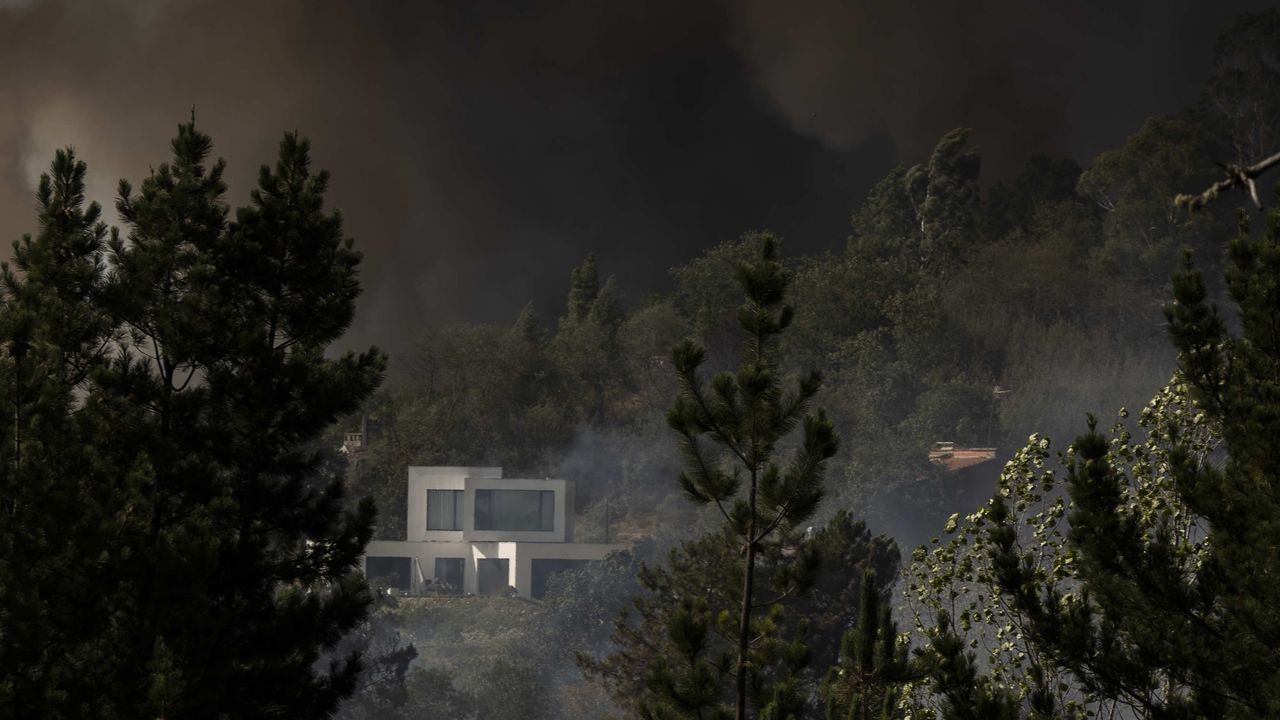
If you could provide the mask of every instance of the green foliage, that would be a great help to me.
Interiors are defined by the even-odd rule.
[[[414,668],[410,673],[407,685],[409,698],[404,709],[399,714],[406,718],[452,718],[458,720],[472,720],[477,718],[477,698],[472,694],[460,689],[457,684],[453,673],[443,667]],[[385,714],[378,717],[389,717]]]
[[[605,607],[622,609],[615,598],[635,598],[615,619],[609,652],[579,653],[579,663],[590,677],[603,684],[618,707],[638,718],[645,712],[690,713],[696,697],[707,712],[726,712],[731,693],[743,572],[739,540],[724,527],[716,532],[673,549],[662,564],[640,565],[637,586],[624,566],[611,567],[611,562],[636,562],[620,554],[601,568],[585,570],[554,602],[570,612],[557,614],[567,622],[591,627],[601,620]],[[798,716],[806,715],[822,672],[837,661],[843,633],[858,619],[860,600],[867,592],[883,598],[897,572],[898,549],[890,538],[871,535],[864,524],[842,510],[826,526],[819,528],[799,546],[766,544],[754,579],[773,601],[754,623],[761,640],[751,648],[750,696],[762,714],[771,705],[776,712],[804,705]],[[585,647],[599,646],[598,640],[580,629],[555,636]],[[691,693],[673,700],[668,690]],[[663,667],[655,685],[652,670]],[[691,632],[701,641],[689,644]]]
[[[952,633],[948,616],[943,612],[938,617],[938,625],[928,647],[935,666],[931,688],[940,705],[940,717],[950,720],[1016,720],[1020,717],[1017,702],[1009,691],[993,683],[990,677],[981,674],[973,653],[967,651],[961,639]]]
[[[1275,92],[1280,83],[1280,12],[1272,8],[1261,12],[1240,15],[1222,32],[1214,49],[1212,74],[1206,85],[1204,102],[1208,111],[1217,116],[1233,152],[1233,161],[1242,166],[1246,166],[1272,153],[1280,142],[1280,93]]]
[[[1174,302],[1167,310],[1171,334],[1180,354],[1178,375],[1141,415],[1147,438],[1139,445],[1119,423],[1108,438],[1091,426],[1064,455],[1066,497],[1056,490],[1054,470],[1044,468],[1048,442],[1037,438],[1007,467],[999,492],[987,509],[971,516],[952,543],[917,553],[910,589],[942,620],[931,632],[936,645],[950,633],[945,618],[957,616],[962,631],[987,630],[996,644],[989,649],[992,693],[1026,704],[1032,715],[1060,707],[1070,714],[1118,707],[1144,717],[1266,717],[1277,711],[1280,673],[1269,642],[1279,621],[1268,599],[1277,597],[1274,538],[1280,530],[1280,503],[1271,486],[1280,468],[1272,446],[1278,422],[1276,381],[1280,352],[1272,331],[1280,317],[1280,298],[1275,279],[1280,271],[1280,212],[1271,212],[1267,233],[1253,241],[1245,223],[1233,244],[1227,284],[1240,312],[1240,335],[1233,335],[1208,299],[1205,283],[1188,259],[1174,281]],[[937,684],[967,683],[968,668],[954,662]]]
[[[593,322],[611,333],[615,332],[624,319],[624,313],[621,303],[620,293],[615,277],[609,276],[591,306],[588,317]]]
[[[707,385],[697,373],[706,353],[690,339],[676,346],[672,361],[682,385],[667,421],[680,436],[685,465],[679,484],[696,503],[714,503],[726,522],[729,534],[740,539],[744,555],[742,588],[738,598],[737,648],[734,662],[735,718],[745,718],[752,637],[769,635],[756,626],[754,573],[764,543],[784,543],[797,524],[811,516],[822,496],[823,466],[839,447],[833,426],[821,410],[815,415],[804,415],[821,382],[816,371],[801,378],[794,391],[783,391],[777,339],[793,319],[793,310],[783,303],[792,276],[777,260],[775,240],[765,236],[757,260],[737,265],[735,277],[747,297],[737,316],[745,337],[742,365],[736,373],[720,372]],[[802,421],[802,440],[785,467],[775,459],[778,444]],[[703,680],[710,682],[710,675],[698,675],[697,705],[676,697],[677,705],[690,711],[717,707],[716,697],[701,690]],[[774,706],[785,702],[785,677],[774,688]],[[808,580],[802,573],[794,579],[794,588],[802,587]]]
[[[857,624],[842,637],[839,662],[831,665],[822,686],[826,720],[886,720],[903,716],[899,706],[910,683],[921,671],[908,660],[908,646],[899,635],[891,616],[892,608],[879,593],[874,571],[867,570],[863,577]]]
[[[318,663],[365,614],[369,596],[355,564],[369,538],[374,508],[367,504],[345,512],[342,478],[312,445],[332,420],[353,410],[379,383],[384,360],[377,351],[326,358],[323,353],[344,331],[353,316],[359,257],[336,215],[322,209],[328,175],[310,171],[308,142],[286,134],[275,169],[263,168],[250,202],[229,223],[222,163],[208,164],[212,142],[191,123],[180,126],[171,162],[162,164],[135,190],[122,181],[118,207],[129,234],[107,233],[96,205],[84,206],[84,164],[61,152],[38,190],[42,233],[15,246],[15,267],[4,269],[4,385],[16,408],[3,425],[6,511],[0,523],[5,571],[0,571],[0,684],[5,715],[134,717],[148,713],[178,717],[257,716],[265,712],[326,714],[349,692],[361,662],[356,654]]]
[[[1117,702],[1054,664],[1054,655],[1028,638],[1031,620],[1004,584],[1015,572],[1033,597],[1056,597],[1068,606],[1078,602],[1079,552],[1067,541],[1068,519],[1075,507],[1073,499],[1063,494],[1063,480],[1054,465],[1049,440],[1034,434],[1003,470],[993,502],[966,517],[953,516],[944,531],[952,538],[915,551],[904,594],[921,634],[947,646],[953,640],[980,651],[992,693],[1008,693],[1013,700],[1025,703],[1046,693],[1054,705],[1070,715],[1090,711],[1100,714],[1113,712]],[[1149,544],[1166,531],[1180,544],[1175,552],[1185,574],[1193,574],[1204,545],[1199,526],[1178,495],[1170,465],[1174,437],[1182,444],[1178,450],[1208,459],[1217,445],[1216,435],[1197,406],[1187,398],[1188,387],[1177,376],[1142,411],[1138,423],[1143,435],[1136,437],[1124,426],[1125,411],[1102,446],[1107,463],[1126,479],[1118,488],[1127,523]],[[1060,457],[1069,467],[1085,448],[1075,445]]]
[[[737,361],[740,347],[740,325],[736,314],[742,298],[742,290],[734,276],[738,265],[757,257],[768,234],[759,232],[748,232],[735,242],[723,242],[707,250],[698,257],[671,270],[674,286],[671,296],[672,305],[690,322],[694,336],[701,338],[714,363],[727,365]],[[669,355],[670,347],[663,353]]]
[[[842,508],[824,525],[813,532],[809,540],[820,569],[805,592],[798,595],[790,605],[796,619],[803,618],[808,626],[808,646],[812,666],[822,672],[836,664],[840,654],[843,633],[863,614],[863,599],[869,592],[882,599],[898,575],[900,555],[896,542],[887,535],[872,535],[865,522],[854,518],[851,512]]]
[[[1000,437],[1000,425],[989,400],[1003,365],[1003,347],[987,339],[997,329],[974,321],[957,291],[992,286],[968,275],[969,262],[987,252],[977,180],[980,161],[967,142],[967,131],[957,129],[942,138],[927,163],[891,172],[870,194],[853,216],[853,232],[844,255],[811,260],[799,267],[794,296],[801,301],[788,348],[795,356],[823,370],[829,382],[823,401],[843,409],[837,430],[859,451],[837,456],[833,464],[844,472],[836,488],[843,502],[864,502],[875,492],[932,473],[924,456],[934,441],[978,441],[990,434]],[[1027,198],[1024,206],[1049,201]]]
[[[969,248],[977,238],[980,197],[977,182],[980,169],[980,159],[977,153],[966,146],[969,129],[955,129],[944,135],[939,141],[927,165],[918,165],[905,172],[904,181],[919,224],[918,237],[911,250],[923,266],[945,271],[945,264]]]
[[[408,677],[411,665],[419,655],[415,645],[407,641],[395,626],[398,601],[396,597],[375,591],[369,617],[343,639],[338,652],[359,652],[365,660],[353,693],[344,701],[337,716],[343,720],[359,720],[395,716],[409,701]]]
[[[600,289],[595,257],[593,253],[588,255],[581,264],[571,271],[567,319],[572,322],[580,322],[587,318],[600,293]]]
[[[1229,159],[1249,137],[1241,108],[1269,106],[1272,12],[1241,20],[1223,38],[1203,100],[1183,111],[1150,120],[1118,147],[1079,167],[1073,161],[1036,156],[1013,180],[978,187],[980,161],[961,130],[946,134],[929,156],[890,172],[853,210],[849,241],[843,251],[788,260],[794,319],[777,341],[780,374],[817,367],[825,381],[812,402],[841,411],[830,419],[845,448],[829,459],[825,491],[840,503],[883,517],[904,504],[898,535],[956,513],[958,529],[972,509],[958,503],[957,478],[930,465],[925,453],[938,439],[999,447],[1003,458],[1022,445],[1031,427],[1056,438],[1078,431],[1080,415],[1091,408],[1142,405],[1168,378],[1175,357],[1165,340],[1159,309],[1178,246],[1192,245],[1199,263],[1211,271],[1223,261],[1220,239],[1234,224],[1229,213],[1178,214],[1168,200],[1217,172],[1204,158]],[[690,333],[702,339],[703,365],[720,368],[740,365],[737,265],[758,258],[768,235],[751,232],[738,241],[722,243],[672,270],[673,292],[626,308],[589,260],[573,272],[562,322],[543,327],[532,312],[522,312],[515,328],[460,326],[433,331],[405,363],[400,385],[370,409],[387,429],[350,473],[358,494],[372,493],[386,509],[381,533],[394,538],[403,519],[403,466],[410,464],[486,462],[540,474],[560,474],[579,481],[579,540],[603,540],[607,504],[611,540],[653,539],[667,548],[706,533],[708,522],[688,509],[660,478],[671,475],[679,460],[664,445],[662,412],[677,388],[666,349]],[[983,630],[976,609],[966,620],[958,603],[948,625],[963,645],[951,666],[960,669],[970,651],[980,675],[1004,642],[1008,672],[984,691],[997,706],[1001,692],[1011,692],[1025,713],[1047,691],[1056,707],[1112,711],[1066,671],[1015,659],[1019,652],[1034,654],[1024,637]],[[563,627],[592,654],[615,606],[565,603],[560,621],[581,612],[591,625]],[[806,683],[834,662],[844,629],[824,634],[814,618],[807,636],[810,657]],[[1020,528],[1067,491],[1060,476],[1037,502],[1015,484],[1008,510]],[[622,592],[622,577],[597,577],[582,587],[593,598]],[[992,599],[1000,594],[972,568],[958,586]],[[789,608],[782,618],[782,637],[790,642],[798,631],[798,615],[820,611]],[[841,573],[844,609],[857,606],[859,579]],[[1207,272],[1207,297],[1223,292],[1215,272]],[[937,628],[936,611],[920,606],[922,625]],[[1274,114],[1261,113],[1252,126],[1265,131]],[[740,522],[750,517],[727,502],[724,510]],[[664,625],[652,624],[643,637],[663,637]],[[736,608],[712,603],[714,620]],[[1120,456],[1108,461],[1142,475]],[[995,472],[975,469],[978,485]],[[1149,494],[1153,479],[1132,481]],[[714,378],[706,377],[709,398],[718,390]],[[1065,543],[1064,507],[1057,541]],[[724,562],[741,563],[731,547]],[[1147,447],[1145,435],[1128,446]],[[1014,463],[1033,462],[1023,451]]]
[[[1203,250],[1205,260],[1215,263],[1220,253],[1214,252],[1225,218],[1212,212],[1191,215],[1175,210],[1171,198],[1188,186],[1204,185],[1213,178],[1212,167],[1206,167],[1204,158],[1212,156],[1212,123],[1192,111],[1172,116],[1149,118],[1138,132],[1129,137],[1121,148],[1101,154],[1079,180],[1079,193],[1102,208],[1101,244],[1091,261],[1099,271],[1128,282],[1161,288],[1174,269],[1178,249],[1189,246]]]
[[[1075,161],[1068,159],[1055,159],[1043,154],[1031,158],[1016,179],[1009,183],[996,183],[990,190],[983,208],[983,232],[990,239],[1003,239],[1015,231],[1024,232],[1034,227],[1041,207],[1072,201],[1076,198],[1076,186],[1083,169]]]
[[[107,282],[101,254],[107,232],[96,203],[84,204],[85,165],[69,150],[57,152],[49,173],[41,177],[37,193],[39,233],[13,244],[13,265],[3,265],[3,303],[0,307],[0,376],[5,404],[0,455],[0,637],[0,707],[9,715],[77,714],[91,695],[94,681],[76,670],[76,663],[107,661],[111,648],[101,635],[108,620],[107,608],[84,599],[99,596],[98,584],[118,547],[106,544],[113,530],[112,508],[98,504],[102,496],[121,492],[121,482],[108,490],[103,480],[107,470],[96,463],[86,441],[93,436],[91,423],[74,410],[91,377],[105,368],[112,322],[100,309]]]
[[[614,551],[599,562],[556,574],[548,582],[546,605],[552,610],[551,621],[548,625],[546,642],[559,644],[572,649],[575,659],[586,664],[608,647],[615,619],[643,589],[639,579],[641,559],[652,552],[654,544],[650,541],[630,549]]]
[[[550,710],[534,669],[526,665],[512,663],[504,660],[499,660],[491,664],[477,683],[486,690],[477,695],[477,717],[489,720],[542,720],[547,717]]]

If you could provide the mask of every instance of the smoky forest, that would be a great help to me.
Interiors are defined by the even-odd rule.
[[[855,2],[427,3],[0,0],[0,229],[13,239],[0,282],[0,718],[452,720],[973,720],[1274,718],[1280,704],[1280,170],[1280,9],[1244,3],[996,4]]]

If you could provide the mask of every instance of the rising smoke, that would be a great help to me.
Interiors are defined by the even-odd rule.
[[[593,249],[633,297],[665,289],[665,269],[749,228],[771,227],[787,237],[789,253],[842,247],[850,208],[894,162],[918,160],[940,133],[956,125],[973,125],[989,169],[1004,174],[1038,151],[1084,159],[1118,142],[1148,114],[1176,109],[1192,98],[1202,78],[1214,32],[1239,10],[1214,3],[1053,4],[815,0],[801,4],[701,2],[507,4],[180,0],[2,0],[0,4],[0,97],[0,235],[11,239],[33,228],[33,183],[58,146],[73,145],[89,163],[91,195],[110,206],[119,177],[136,180],[165,158],[168,138],[193,109],[229,164],[233,203],[242,202],[259,163],[270,159],[281,132],[295,128],[314,140],[316,162],[334,173],[332,196],[365,254],[365,297],[348,344],[399,347],[421,326],[453,320],[509,321],[532,298],[545,317],[556,317],[568,268]]]

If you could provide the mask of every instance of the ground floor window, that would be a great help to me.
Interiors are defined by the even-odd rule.
[[[407,557],[381,557],[371,556],[366,558],[366,577],[371,586],[385,588],[394,588],[407,591],[411,589],[411,573],[412,559]]]
[[[434,581],[437,590],[452,594],[459,594],[463,592],[464,572],[464,558],[435,558]]]

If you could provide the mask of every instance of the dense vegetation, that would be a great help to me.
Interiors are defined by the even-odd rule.
[[[1248,138],[1275,136],[1275,114],[1248,113],[1246,105],[1270,98],[1272,77],[1253,67],[1274,52],[1276,33],[1262,33],[1267,21],[1240,22],[1225,35],[1203,98],[1179,113],[1150,119],[1121,145],[1082,167],[1071,160],[1035,157],[1013,178],[980,186],[980,155],[963,128],[944,135],[929,158],[891,171],[852,211],[850,235],[840,250],[813,256],[782,255],[796,275],[790,290],[796,314],[781,347],[789,371],[819,370],[825,382],[814,402],[828,409],[842,443],[829,474],[829,512],[846,506],[911,540],[926,538],[949,513],[945,476],[926,461],[926,450],[936,441],[1001,447],[1008,458],[1030,432],[1072,434],[1086,412],[1141,404],[1168,379],[1175,353],[1165,340],[1162,309],[1182,248],[1191,248],[1214,296],[1220,295],[1225,243],[1235,232],[1234,206],[1225,201],[1194,214],[1176,209],[1170,199],[1218,178],[1214,161],[1249,156]],[[664,419],[676,386],[669,350],[687,335],[699,338],[715,371],[735,365],[738,353],[736,263],[755,256],[764,232],[721,243],[672,271],[672,292],[624,304],[620,281],[600,277],[594,257],[572,270],[563,317],[547,323],[526,306],[508,327],[461,324],[423,331],[415,350],[395,359],[392,387],[367,408],[382,430],[366,460],[352,471],[353,495],[372,494],[381,509],[378,534],[394,538],[403,528],[402,469],[408,464],[500,464],[514,471],[564,475],[578,481],[587,530],[603,531],[601,499],[608,495],[613,526],[632,537],[651,535],[657,518],[690,511],[668,500],[679,465]],[[897,511],[909,485],[915,515],[921,501],[934,503],[933,518],[912,525]]]
[[[366,501],[345,510],[343,476],[313,445],[325,428],[367,399],[380,380],[385,359],[375,350],[326,359],[324,352],[352,320],[360,259],[336,214],[323,209],[328,175],[311,171],[307,141],[286,134],[274,169],[263,166],[249,203],[232,214],[224,199],[223,163],[210,163],[211,141],[191,123],[179,127],[170,162],[161,164],[135,189],[121,181],[117,207],[128,235],[103,225],[98,204],[85,202],[85,163],[60,150],[38,189],[39,233],[15,243],[13,265],[4,265],[0,328],[0,383],[6,397],[0,479],[0,714],[7,717],[259,717],[267,713],[323,716],[350,692],[361,670],[360,654],[330,655],[341,637],[362,622],[371,598],[356,565],[371,534],[374,508]]]
[[[928,158],[890,171],[855,209],[843,248],[783,260],[769,232],[751,232],[672,270],[672,292],[629,304],[591,256],[571,271],[563,316],[546,324],[527,306],[509,327],[458,325],[425,331],[381,394],[382,354],[325,355],[353,318],[360,255],[324,201],[328,176],[311,170],[307,141],[287,134],[245,206],[232,212],[210,139],[190,123],[180,126],[170,160],[118,196],[123,235],[85,198],[85,164],[60,151],[37,189],[38,234],[20,239],[0,279],[0,391],[0,717],[564,717],[943,717],[1269,718],[1280,709],[1277,602],[1280,209],[1261,226],[1239,222],[1226,196],[1191,214],[1170,201],[1217,178],[1213,158],[1241,164],[1280,146],[1280,11],[1242,18],[1223,34],[1202,99],[1177,114],[1150,119],[1120,146],[1087,164],[1037,156],[1014,178],[982,188],[980,155],[962,128],[943,135]],[[356,567],[369,538],[403,534],[406,465],[489,464],[578,480],[579,540],[625,541],[631,549],[553,579],[548,598],[400,598],[370,591]],[[983,508],[926,454],[937,440],[1001,448],[1004,472],[976,473]],[[891,613],[899,547],[933,535],[905,572],[903,636]],[[368,448],[349,464],[337,453],[340,432],[372,419]],[[1146,408],[1103,433],[1083,412],[1124,406]],[[1055,459],[1047,437],[1079,437]]]
[[[1243,161],[1259,156],[1280,121],[1275,114],[1250,111],[1274,103],[1277,14],[1242,19],[1223,34],[1202,99],[1180,112],[1147,120],[1124,144],[1082,166],[1070,160],[1036,156],[1014,177],[982,188],[980,155],[963,129],[946,134],[928,158],[890,172],[851,213],[851,235],[840,251],[784,259],[794,276],[789,294],[796,313],[779,346],[786,373],[819,370],[826,382],[813,401],[826,409],[840,439],[815,525],[849,510],[910,546],[953,527],[999,488],[1021,488],[1014,478],[1043,448],[1020,449],[1029,433],[1070,438],[1081,430],[1086,412],[1143,406],[1167,384],[1179,349],[1169,345],[1163,311],[1184,247],[1203,271],[1208,299],[1225,297],[1226,241],[1236,233],[1235,197],[1225,197],[1194,214],[1173,206],[1175,194],[1201,189],[1219,176],[1212,160]],[[686,502],[674,481],[682,467],[663,414],[678,389],[669,349],[688,335],[702,340],[707,364],[717,371],[740,363],[735,267],[758,255],[769,234],[753,232],[715,247],[672,271],[673,290],[665,295],[623,304],[616,279],[601,280],[593,257],[572,270],[563,317],[545,324],[526,306],[511,327],[455,325],[424,333],[418,351],[400,359],[395,386],[367,408],[382,430],[370,453],[349,475],[358,494],[372,491],[385,509],[378,532],[391,538],[401,531],[403,469],[406,464],[503,464],[515,470],[567,476],[579,482],[579,539],[644,541],[624,563],[564,580],[592,597],[590,608],[562,598],[547,604],[550,626],[572,626],[574,617],[591,618],[595,632],[574,635],[587,667],[621,703],[643,696],[646,643],[684,611],[691,619],[737,610],[706,563],[725,547],[711,518]],[[997,636],[999,617],[937,612],[957,605],[948,588],[977,588],[979,548],[915,567],[913,575],[932,577],[932,592],[918,584],[913,598],[921,640],[935,659],[949,658],[951,686],[920,680],[928,668],[883,653],[889,625],[859,615],[857,593],[847,596],[842,628],[855,628],[839,667],[896,682],[862,689],[822,676],[838,657],[825,650],[801,673],[813,697],[831,697],[833,712],[880,713],[890,699],[947,698],[948,688],[967,687],[976,694],[946,706],[1015,713],[1054,677],[1065,686],[1054,697],[1058,711],[1101,704],[1063,669],[1032,663],[985,681],[965,653],[970,639],[1015,657],[1027,648]],[[990,463],[975,487],[956,487],[956,478],[926,460],[932,442],[997,447],[1015,466],[997,482],[998,463]],[[662,599],[689,596],[672,588],[701,566],[706,606],[683,609]],[[631,605],[631,624],[609,643],[610,615]],[[859,588],[864,567],[855,563],[834,573]],[[546,688],[572,686],[576,679],[554,671],[545,676]],[[1040,518],[1041,524],[1068,521],[1065,505]],[[978,694],[983,683],[1022,690]],[[1045,542],[1066,527],[1044,528]],[[1000,596],[993,586],[976,604]],[[781,636],[795,638],[795,622]]]

